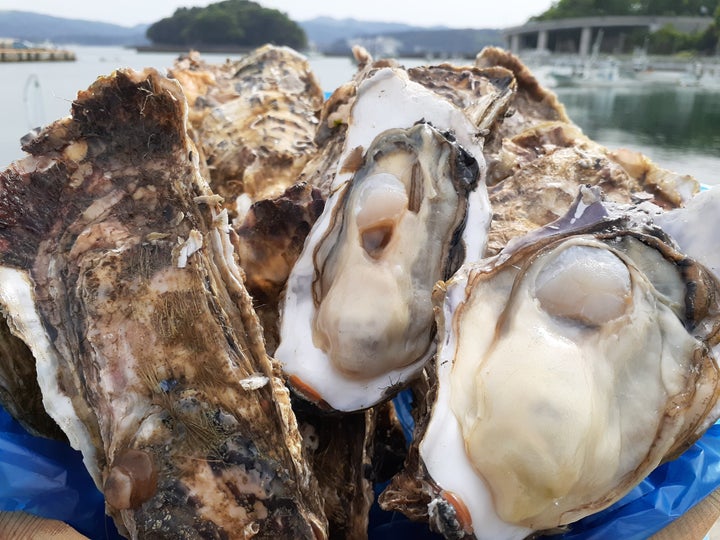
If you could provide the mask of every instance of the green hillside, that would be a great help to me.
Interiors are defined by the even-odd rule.
[[[165,18],[151,25],[147,31],[147,37],[156,45],[166,45],[199,48],[204,45],[217,46],[255,47],[267,43],[290,46],[296,49],[304,49],[307,45],[307,38],[302,28],[283,13],[277,10],[264,8],[254,2],[246,0],[226,0],[206,7],[178,8],[171,17]]]

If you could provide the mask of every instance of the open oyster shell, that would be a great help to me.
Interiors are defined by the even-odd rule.
[[[311,231],[301,255],[289,276],[281,319],[280,344],[275,354],[292,386],[305,397],[334,409],[348,411],[366,408],[390,396],[394,390],[418,372],[433,353],[431,291],[436,280],[448,278],[463,261],[481,257],[490,215],[483,179],[482,138],[465,111],[427,87],[412,80],[404,70],[384,67],[369,71],[342,109],[339,97],[328,104],[335,109],[342,146],[326,143],[333,158],[322,163],[332,174],[314,175],[331,181],[324,212]],[[488,123],[503,108],[490,98],[484,115],[475,109],[476,120]],[[498,93],[504,94],[512,79],[507,77]]]
[[[435,293],[439,342],[426,416],[418,425],[407,471],[397,476],[381,498],[382,506],[429,519],[431,526],[449,538],[522,539],[534,531],[551,529],[576,521],[617,501],[661,462],[675,457],[695,441],[719,416],[720,374],[714,349],[718,341],[720,283],[704,267],[682,254],[646,213],[602,203],[597,188],[584,188],[570,211],[559,221],[511,242],[498,256],[464,267]]]

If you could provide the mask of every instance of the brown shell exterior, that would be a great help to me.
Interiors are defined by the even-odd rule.
[[[84,424],[92,448],[82,448],[87,458],[95,451],[96,483],[108,490],[108,511],[129,537],[228,538],[327,537],[326,523],[318,491],[305,458],[287,390],[264,347],[262,331],[243,281],[216,198],[197,172],[197,153],[185,130],[185,101],[178,84],[149,69],[141,73],[125,69],[98,80],[73,102],[72,117],[53,124],[24,147],[33,155],[0,174],[0,263],[32,273],[38,311],[63,369],[58,372],[60,388],[72,400],[76,415]]]
[[[664,209],[677,208],[683,204],[684,198],[681,192],[694,193],[699,192],[699,184],[691,177],[676,174],[659,167],[642,154],[625,150],[610,150],[591,140],[572,122],[555,94],[541,85],[527,67],[517,57],[502,49],[487,47],[477,56],[476,65],[488,69],[493,66],[500,66],[512,72],[517,82],[517,89],[511,98],[507,115],[497,129],[492,130],[484,150],[488,168],[487,181],[493,214],[487,255],[495,255],[512,239],[551,222],[564,214],[582,185],[599,186],[609,200],[628,204],[636,198],[650,201]]]
[[[315,152],[314,138],[318,123],[317,114],[323,104],[323,93],[305,58],[291,49],[267,45],[251,52],[240,60],[219,66],[207,65],[196,53],[180,60],[170,72],[182,85],[192,107],[190,117],[194,139],[204,156],[208,166],[210,184],[214,192],[225,198],[230,208],[239,194],[246,194],[254,201],[278,196],[295,181],[306,162]]]

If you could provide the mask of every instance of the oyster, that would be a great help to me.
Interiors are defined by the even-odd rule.
[[[479,539],[521,539],[535,531],[557,528],[600,510],[617,501],[659,464],[678,455],[697,439],[719,416],[720,376],[715,348],[720,328],[720,284],[705,268],[680,252],[645,212],[601,202],[598,188],[584,188],[573,206],[561,220],[513,241],[497,256],[465,267],[436,292],[439,346],[427,416],[419,423],[407,471],[397,476],[381,498],[383,507],[430,519],[431,526],[451,539],[473,535]]]
[[[503,50],[491,47],[483,50],[475,62],[480,67],[497,66],[509,69],[517,79],[517,91],[512,95],[508,115],[490,134],[484,152],[488,166],[487,181],[493,216],[488,243],[489,254],[497,254],[512,238],[521,236],[562,216],[575,197],[579,187],[587,184],[600,187],[609,201],[629,203],[637,199],[648,200],[665,209],[676,208],[686,203],[701,187],[691,176],[677,174],[659,167],[642,154],[623,149],[611,150],[589,139],[568,117],[563,107],[552,92],[542,87],[525,65],[515,56]]]
[[[306,162],[316,152],[313,140],[318,123],[317,113],[323,104],[323,93],[305,57],[289,48],[267,45],[253,51],[238,61],[219,66],[207,65],[194,54],[179,61],[169,73],[179,80],[191,103],[190,119],[197,144],[206,160],[210,175],[210,184],[214,192],[226,198],[234,211],[235,199],[242,194],[251,201],[277,197],[293,184]]]
[[[717,240],[718,220],[720,216],[720,188],[714,187],[702,192],[691,199],[684,207],[668,211],[655,216],[654,221],[660,225],[678,244],[681,250],[702,264],[720,279],[720,251],[717,247]]]
[[[279,346],[275,355],[293,387],[312,401],[323,402],[332,409],[349,411],[366,408],[388,397],[394,389],[418,372],[433,353],[431,291],[436,280],[449,277],[465,258],[476,259],[483,253],[489,213],[483,181],[482,140],[464,112],[442,97],[410,79],[403,70],[381,67],[360,84],[347,116],[342,150],[332,181],[324,212],[311,231],[301,255],[289,276],[282,313]]]
[[[265,351],[260,328],[235,260],[227,214],[198,173],[198,155],[185,130],[186,102],[178,84],[153,71],[122,70],[99,79],[73,102],[71,117],[52,124],[24,146],[31,155],[0,174],[0,300],[12,331],[32,349],[45,408],[82,455],[120,530],[132,538],[167,537],[174,538],[327,537],[326,521],[315,482],[311,477],[287,391]]]
[[[286,190],[280,197],[257,201],[251,205],[241,225],[234,229],[237,235],[236,248],[241,265],[246,277],[246,287],[253,298],[255,307],[262,324],[268,354],[273,354],[278,342],[278,306],[281,294],[291,269],[300,255],[307,235],[323,210],[324,205],[319,190],[303,182],[299,182]]]
[[[570,122],[564,107],[559,101],[554,93],[543,87],[528,68],[522,62],[518,57],[505,50],[495,47],[486,47],[476,57],[475,66],[482,68],[502,67],[510,71],[513,75],[517,83],[517,92],[512,96],[511,109],[508,115],[489,138],[487,148],[492,152],[506,139],[510,139],[526,130],[543,124],[547,122]]]
[[[313,469],[324,504],[325,513],[328,519],[329,537],[350,540],[367,539],[371,504],[374,500],[372,466],[376,419],[377,413],[375,409],[341,415],[328,415],[306,404],[294,407],[307,452],[308,459]]]
[[[371,113],[374,119],[378,113],[372,113],[372,109],[387,111],[382,122],[386,127],[409,127],[413,123],[425,118],[417,103],[409,108],[406,102],[404,111],[381,103],[374,106],[371,101],[364,111],[353,111],[359,90],[368,79],[374,79],[382,72],[384,77],[393,72],[401,81],[407,79],[431,92],[434,99],[429,102],[442,103],[447,101],[462,111],[471,123],[463,128],[469,130],[465,135],[479,143],[483,141],[489,130],[499,124],[506,113],[516,87],[514,78],[511,72],[501,66],[484,69],[471,66],[454,66],[447,64],[411,68],[405,71],[393,59],[374,60],[362,47],[354,47],[353,52],[360,68],[353,80],[340,87],[328,98],[321,112],[320,123],[315,139],[320,151],[309,161],[300,178],[319,188],[326,198],[331,194],[341,160],[349,156],[348,151],[357,152],[356,147],[346,145],[345,138],[350,129],[364,139],[363,133],[353,126],[361,114]],[[427,112],[435,118],[425,120],[443,128],[448,119],[442,120],[442,108],[432,105]],[[417,86],[413,85],[406,90],[408,98],[417,92]],[[468,140],[458,140],[465,146]],[[393,92],[398,98],[398,88]]]

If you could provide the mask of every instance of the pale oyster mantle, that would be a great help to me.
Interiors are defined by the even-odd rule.
[[[380,499],[387,509],[399,509],[416,518],[428,517],[432,527],[451,538],[520,539],[534,532],[568,524],[611,505],[662,462],[675,457],[695,441],[716,418],[720,381],[716,356],[711,350],[718,340],[718,281],[703,267],[683,255],[645,213],[603,205],[597,191],[586,188],[563,219],[511,243],[497,257],[465,267],[436,292],[439,343],[433,391],[428,400],[428,416],[420,421],[407,471],[396,478]]]
[[[31,155],[0,174],[0,299],[11,330],[28,344],[34,355],[45,408],[82,454],[89,470],[106,497],[107,508],[121,531],[133,538],[227,538],[328,537],[318,488],[303,457],[302,444],[286,389],[264,349],[261,330],[235,261],[227,215],[198,173],[197,151],[185,132],[186,103],[178,84],[149,69],[141,73],[125,70],[99,79],[73,102],[72,116],[48,127],[24,147]]]
[[[303,396],[336,410],[352,411],[367,408],[392,395],[394,390],[420,371],[433,352],[432,287],[437,280],[448,278],[462,261],[480,258],[484,249],[490,214],[484,182],[481,133],[463,109],[423,85],[413,81],[400,68],[384,67],[369,72],[347,104],[338,108],[334,119],[343,130],[343,145],[331,174],[317,176],[330,179],[329,196],[323,213],[310,232],[301,255],[289,277],[281,316],[280,343],[275,355],[293,387]],[[480,123],[498,112],[475,115]],[[334,154],[337,147],[328,145]]]

